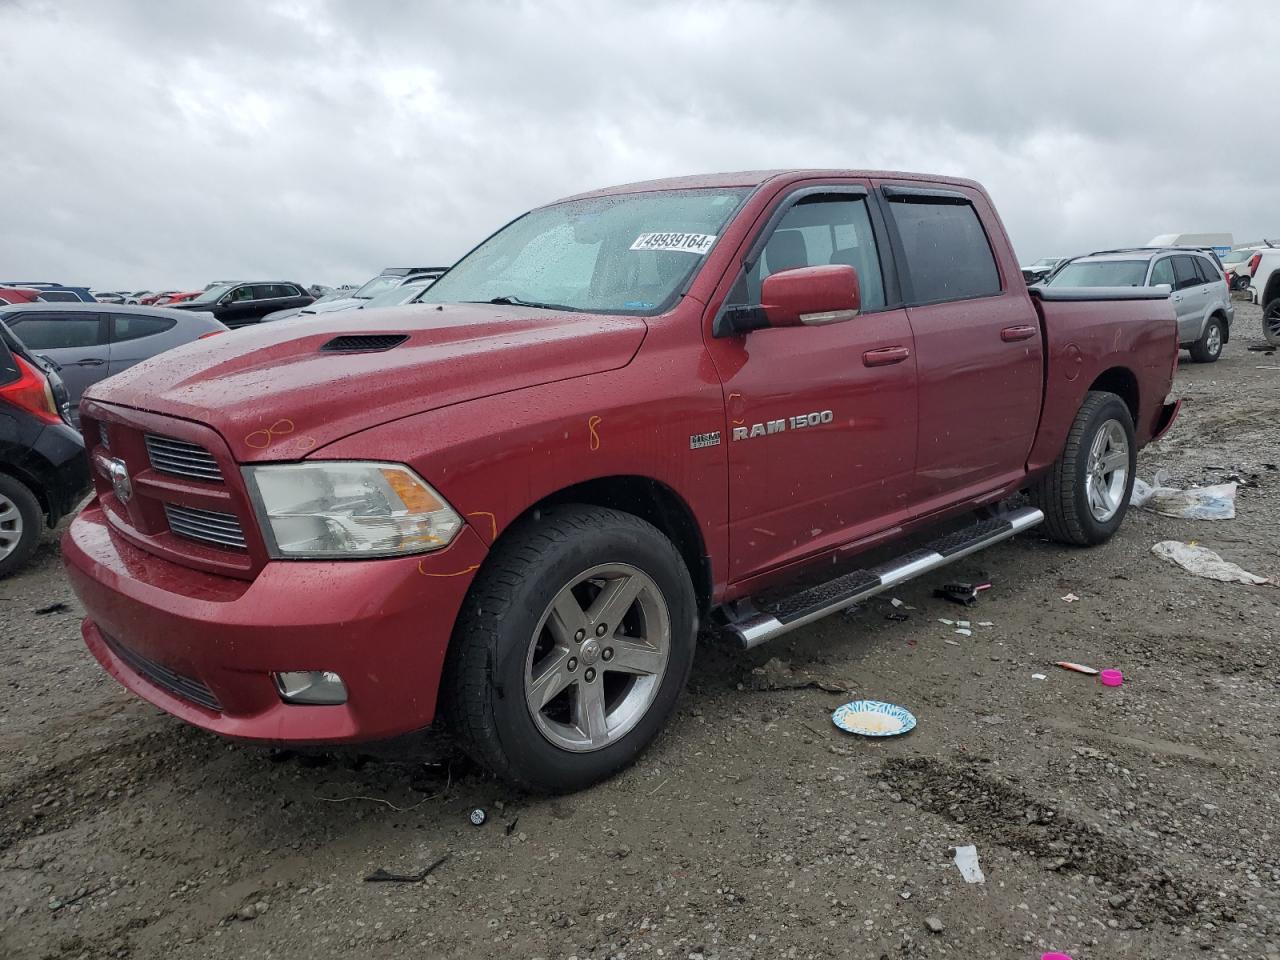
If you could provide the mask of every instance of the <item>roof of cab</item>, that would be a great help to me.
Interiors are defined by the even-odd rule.
[[[718,173],[650,180],[597,189],[563,198],[554,203],[597,197],[643,192],[705,188],[758,187],[770,181],[795,181],[828,178],[846,178],[912,180],[982,189],[976,181],[962,178],[896,171],[833,169],[778,169],[772,170]]]

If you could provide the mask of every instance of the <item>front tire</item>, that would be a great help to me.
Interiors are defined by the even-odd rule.
[[[1048,472],[1031,491],[1033,501],[1045,514],[1045,529],[1051,539],[1067,544],[1085,546],[1101,544],[1110,538],[1120,526],[1127,511],[1134,480],[1137,449],[1131,415],[1125,403],[1116,394],[1100,391],[1090,391],[1078,412],[1061,455]]]
[[[469,592],[453,636],[442,689],[445,720],[467,752],[484,767],[519,788],[547,794],[580,790],[623,769],[652,741],[671,714],[693,661],[696,629],[696,602],[689,573],[678,550],[658,529],[633,515],[594,506],[569,505],[546,508],[522,521],[499,541]]]
[[[35,496],[26,485],[11,476],[0,474],[0,578],[10,575],[20,569],[28,563],[40,540],[44,517],[42,508]]]
[[[1221,319],[1215,316],[1209,318],[1200,339],[1189,347],[1192,359],[1199,363],[1211,363],[1217,361],[1221,355],[1225,339],[1225,325]]]

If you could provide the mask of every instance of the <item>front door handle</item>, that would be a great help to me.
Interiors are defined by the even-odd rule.
[[[101,366],[106,362],[102,359],[98,358],[89,358],[76,361],[69,364],[71,366]]]
[[[902,362],[908,359],[910,355],[910,349],[904,346],[891,346],[863,352],[863,365],[870,367],[890,365]]]
[[[1000,335],[1003,342],[1014,342],[1026,340],[1036,336],[1038,331],[1035,326],[1027,325],[1017,325],[1002,329]]]

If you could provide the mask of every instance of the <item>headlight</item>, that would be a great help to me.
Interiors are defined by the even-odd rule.
[[[247,466],[243,470],[271,556],[303,558],[391,556],[426,552],[447,546],[462,526],[462,519],[440,495],[410,469],[399,464],[337,461]]]

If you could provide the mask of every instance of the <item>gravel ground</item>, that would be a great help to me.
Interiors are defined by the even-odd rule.
[[[1141,455],[1141,477],[1165,467],[1177,482],[1213,482],[1233,472],[1259,485],[1241,489],[1235,521],[1185,521],[1134,510],[1112,543],[1091,551],[1064,550],[1029,534],[897,594],[914,609],[905,623],[886,620],[887,600],[820,623],[745,657],[707,636],[677,717],[638,765],[598,788],[559,800],[521,797],[456,760],[430,761],[426,743],[376,756],[286,753],[230,744],[179,723],[126,693],[96,667],[79,640],[77,610],[50,537],[33,568],[0,584],[0,634],[6,667],[0,691],[0,956],[29,958],[360,957],[881,957],[1030,958],[1052,948],[1082,958],[1202,956],[1280,959],[1280,589],[1203,581],[1150,554],[1157,540],[1195,540],[1262,576],[1280,576],[1280,471],[1280,394],[1280,357],[1245,349],[1261,342],[1258,308],[1239,302],[1235,336],[1217,365],[1183,364],[1177,377],[1185,412],[1169,438]],[[909,736],[874,743],[838,733],[828,714],[849,696],[823,687],[902,703],[920,723]],[[995,584],[969,612],[930,597],[942,580],[985,576]],[[1128,681],[1118,690],[1050,665],[1059,658],[1124,669]],[[952,861],[954,845],[976,844],[986,883],[966,884]],[[420,883],[364,883],[376,868],[410,874],[449,857]],[[958,636],[938,618],[973,620],[973,636]],[[489,821],[472,827],[467,811],[484,806]]]

